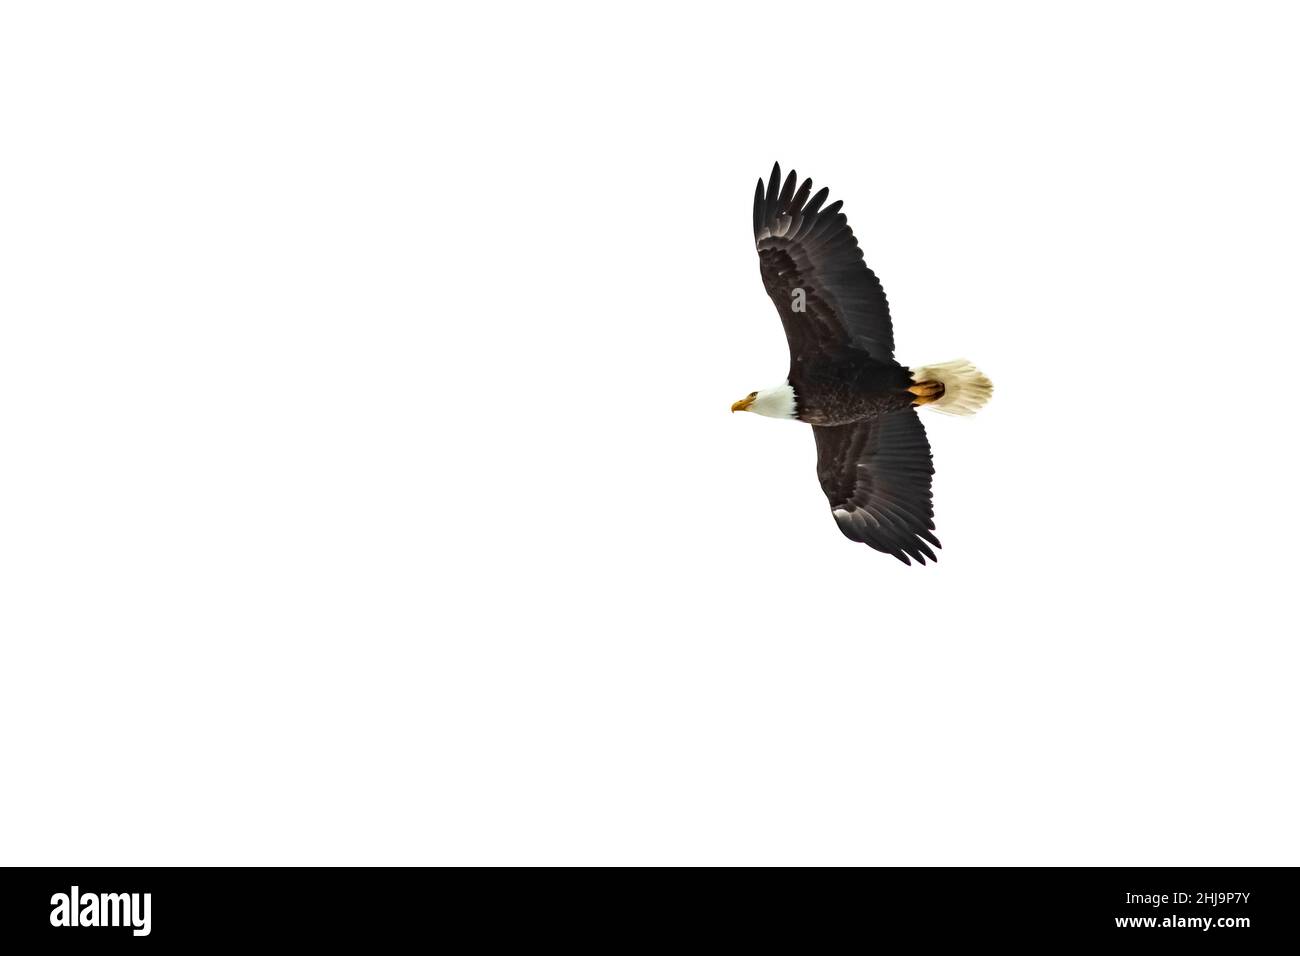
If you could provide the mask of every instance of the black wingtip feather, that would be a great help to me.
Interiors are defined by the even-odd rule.
[[[778,214],[784,214],[790,212],[790,204],[794,194],[796,185],[796,174],[793,170],[787,175],[778,200]]]
[[[796,210],[802,210],[805,205],[812,186],[811,178],[805,180],[795,195],[791,203],[792,208]]]
[[[829,195],[829,188],[823,187],[812,198],[805,208],[805,215],[810,216],[818,212]]]

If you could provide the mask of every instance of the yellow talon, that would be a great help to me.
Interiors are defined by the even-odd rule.
[[[945,395],[945,387],[943,383],[938,381],[923,381],[909,387],[908,391],[916,397],[912,405],[919,406],[937,401]]]

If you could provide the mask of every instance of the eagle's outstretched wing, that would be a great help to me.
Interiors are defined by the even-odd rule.
[[[929,444],[921,421],[915,409],[905,409],[868,421],[836,426],[813,426],[818,451],[817,474],[841,531],[849,538],[891,555],[909,565],[913,557],[923,564],[926,558],[937,560],[928,543],[940,547],[934,529],[931,490],[933,467]]]
[[[793,362],[820,352],[840,351],[851,346],[867,351],[876,360],[889,361],[893,356],[893,335],[886,297],[874,273],[868,268],[838,200],[822,209],[829,192],[825,187],[809,199],[812,183],[809,178],[796,190],[796,173],[792,170],[782,185],[778,163],[766,185],[759,179],[754,200],[753,224],[763,283],[781,315]]]

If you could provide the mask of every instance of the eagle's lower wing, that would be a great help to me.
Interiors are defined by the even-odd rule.
[[[934,532],[931,486],[933,471],[931,452],[923,426],[915,408],[893,412],[871,421],[835,426],[813,426],[818,452],[817,473],[840,530],[851,539],[894,556],[908,565],[913,557],[923,564],[926,558],[937,560],[928,543],[940,547]]]
[[[894,347],[888,304],[878,279],[867,266],[838,200],[822,210],[829,192],[825,187],[809,199],[812,181],[808,179],[796,190],[796,174],[792,170],[782,186],[779,163],[766,186],[759,179],[754,200],[753,225],[763,282],[783,321],[793,362],[818,353],[858,347],[880,361],[892,360]]]

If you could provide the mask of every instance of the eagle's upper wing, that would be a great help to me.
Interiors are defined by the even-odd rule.
[[[829,191],[824,187],[811,198],[812,180],[805,180],[796,192],[796,174],[792,170],[782,186],[778,163],[766,187],[759,179],[754,200],[753,224],[763,283],[781,315],[793,360],[819,352],[838,351],[850,346],[865,350],[878,360],[889,361],[893,356],[893,335],[886,297],[877,278],[867,266],[838,200],[822,210]],[[802,289],[802,303],[796,302],[796,289]]]
[[[840,529],[847,537],[894,556],[908,565],[914,557],[923,565],[926,558],[937,560],[928,543],[940,547],[934,534],[931,488],[933,469],[930,448],[921,420],[915,409],[905,409],[868,421],[835,426],[813,426],[818,452],[817,473]]]

